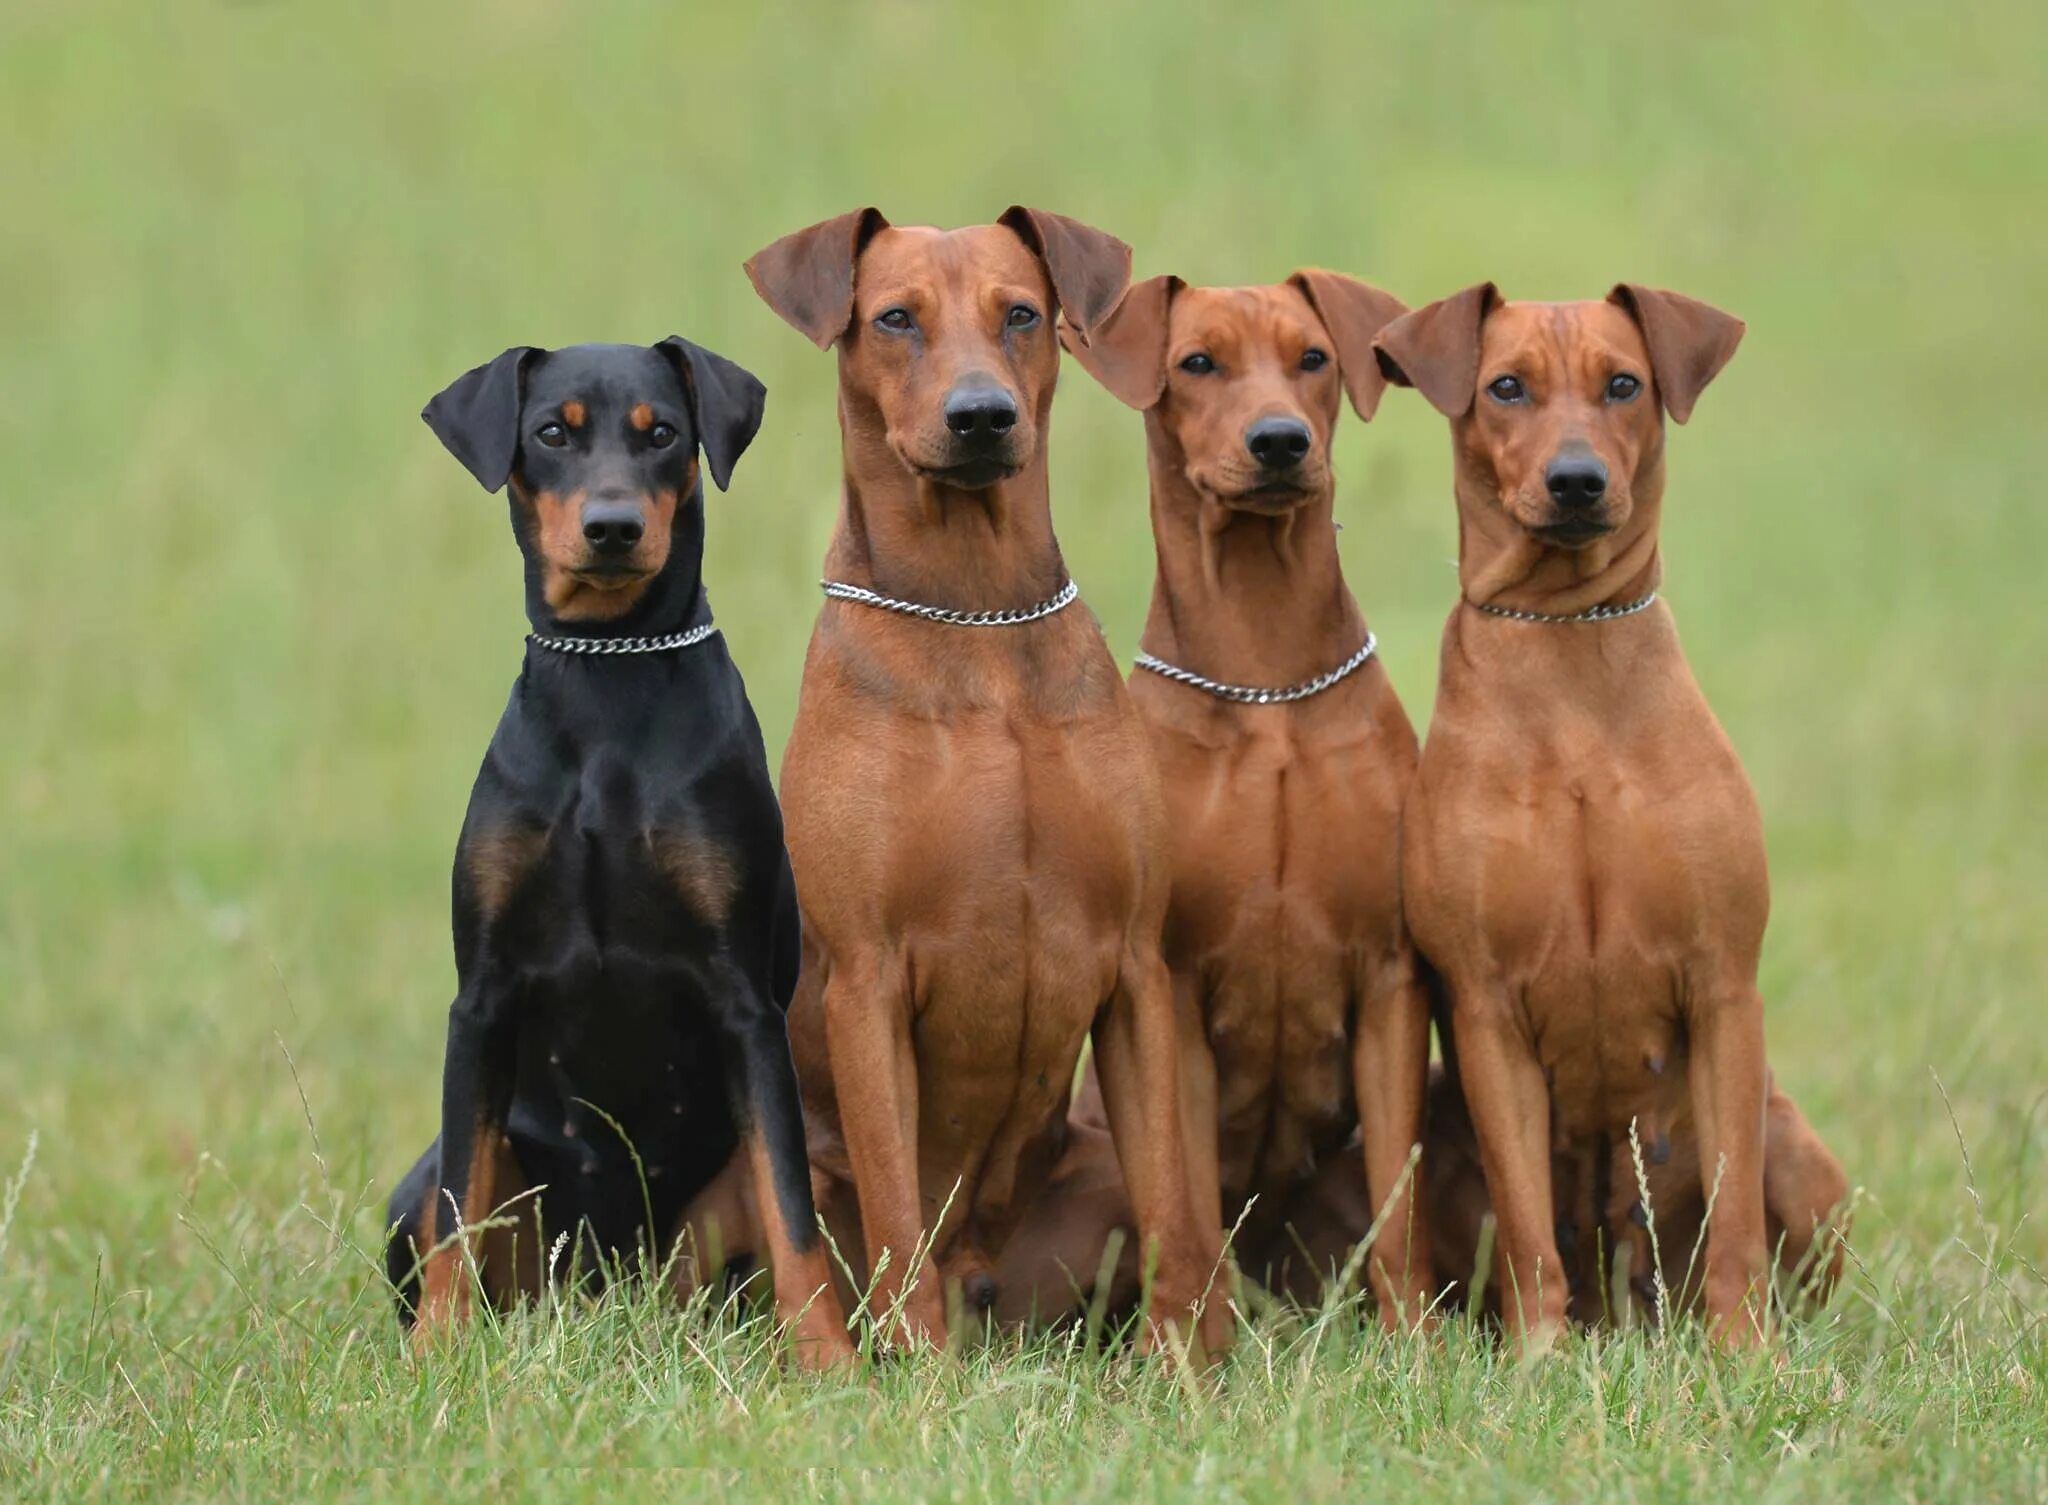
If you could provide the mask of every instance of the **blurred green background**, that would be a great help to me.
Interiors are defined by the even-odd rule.
[[[1511,296],[1597,296],[1622,277],[1680,289],[1746,317],[1748,341],[1673,445],[1667,588],[1698,675],[1744,756],[1766,808],[1777,902],[1764,971],[1776,1068],[1874,1197],[1862,1234],[1932,1251],[1962,1212],[1958,1158],[1929,1070],[1946,1083],[1998,1205],[2039,1201],[2043,1176],[2028,1146],[2047,1076],[2048,858],[2040,420],[2047,403],[2043,10],[2016,3],[1892,12],[1862,4],[1545,7],[1518,4],[866,6],[14,4],[0,19],[0,1169],[42,1137],[6,1259],[51,1310],[76,1313],[93,1282],[215,1281],[177,1217],[225,1191],[285,1218],[314,1167],[289,1049],[335,1178],[386,1187],[431,1132],[447,997],[446,870],[469,784],[522,651],[520,574],[504,519],[414,416],[445,380],[510,344],[691,337],[750,366],[771,388],[766,428],[709,514],[712,597],[780,760],[838,488],[832,364],[755,300],[739,263],[775,235],[870,201],[901,222],[981,222],[1020,200],[1101,224],[1134,244],[1138,273],[1248,283],[1317,263],[1366,277],[1416,304],[1490,277]],[[1393,393],[1370,429],[1347,417],[1338,450],[1345,563],[1413,716],[1427,718],[1455,545],[1444,425],[1413,394]],[[1140,423],[1068,363],[1053,438],[1054,510],[1071,566],[1120,657],[1131,651],[1152,578]]]

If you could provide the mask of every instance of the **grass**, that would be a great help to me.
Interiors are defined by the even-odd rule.
[[[20,1165],[0,1214],[0,1495],[315,1498],[420,1487],[382,1471],[430,1467],[449,1494],[605,1495],[597,1468],[693,1467],[667,1489],[789,1493],[979,1499],[1547,1497],[2020,1498],[2048,1495],[2044,1185],[2048,706],[2041,679],[2039,416],[2048,400],[2048,265],[2036,248],[2048,147],[2048,18],[2017,0],[1890,15],[1833,0],[1795,7],[1266,6],[830,7],[25,4],[0,14],[0,454],[0,1024],[0,1166]],[[1036,1339],[822,1385],[782,1373],[751,1318],[627,1297],[481,1326],[423,1365],[399,1345],[371,1261],[383,1193],[430,1133],[447,996],[446,866],[469,782],[518,657],[519,584],[502,520],[411,415],[448,377],[511,343],[687,334],[752,366],[772,389],[768,427],[710,516],[713,595],[774,747],[787,731],[837,481],[830,365],[748,294],[737,264],[775,234],[868,200],[902,220],[983,221],[1019,199],[1094,220],[1133,241],[1140,273],[1255,282],[1320,262],[1422,301],[1490,276],[1514,296],[1591,296],[1623,277],[1679,288],[1743,314],[1751,336],[1673,447],[1667,585],[1698,674],[1743,754],[1767,812],[1777,902],[1763,969],[1774,1065],[1864,1189],[1854,1275],[1832,1309],[1758,1364],[1707,1356],[1692,1331],[1581,1340],[1527,1372],[1454,1323],[1435,1347],[1381,1340],[1344,1311],[1260,1319],[1217,1383]],[[1346,565],[1413,716],[1426,720],[1454,537],[1441,421],[1404,393],[1338,441]],[[1070,367],[1054,436],[1055,509],[1070,563],[1119,653],[1132,649],[1151,576],[1138,422]]]

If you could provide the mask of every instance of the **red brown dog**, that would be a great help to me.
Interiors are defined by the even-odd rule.
[[[1091,1029],[1110,1126],[1139,1230],[1156,1261],[1151,1313],[1190,1334],[1194,1310],[1211,1351],[1227,1339],[1229,1311],[1209,1294],[1220,1260],[1220,1230],[1194,1215],[1183,1146],[1171,984],[1159,950],[1168,879],[1164,808],[1139,721],[1094,619],[1077,609],[1051,524],[1045,443],[1059,361],[1058,312],[1085,334],[1113,309],[1128,284],[1128,246],[1060,215],[1015,207],[996,224],[951,231],[892,227],[872,208],[814,226],[768,246],[746,268],[764,300],[823,349],[837,346],[845,497],[827,559],[828,596],[810,647],[780,790],[804,916],[804,957],[791,1026],[830,1220],[851,1188],[880,1313],[901,1315],[900,1341],[947,1337],[941,1274],[981,1309],[997,1305],[996,1275],[1020,1222],[1051,1184],[1067,1145],[1070,1084]]]
[[[1755,1343],[1766,1333],[1773,1230],[1783,1230],[1781,1259],[1800,1259],[1846,1191],[1841,1169],[1786,1100],[1772,1097],[1756,974],[1769,897],[1760,812],[1734,751],[1689,672],[1669,609],[1656,599],[1667,414],[1680,424],[1740,342],[1742,323],[1690,298],[1625,283],[1600,302],[1504,303],[1488,283],[1408,315],[1382,330],[1375,342],[1388,378],[1415,387],[1452,421],[1463,596],[1445,628],[1438,699],[1404,821],[1404,891],[1411,932],[1447,986],[1446,1050],[1465,1098],[1498,1228],[1498,1300],[1523,1344],[1541,1347],[1577,1301],[1559,1240],[1590,1250],[1634,1241],[1643,1221],[1627,1139],[1632,1124],[1669,1197],[1692,1193],[1665,1221],[1680,1225],[1711,1201],[1700,1286],[1713,1333],[1728,1343]],[[1681,1272],[1689,1247],[1661,1238],[1667,1267]]]
[[[1119,399],[1144,412],[1158,575],[1131,693],[1150,731],[1169,806],[1173,878],[1166,947],[1182,1033],[1188,1141],[1197,1207],[1209,1222],[1241,1227],[1236,1254],[1248,1273],[1305,1293],[1330,1274],[1296,1252],[1319,1163],[1353,1155],[1353,1130],[1362,1130],[1368,1204],[1388,1212],[1370,1270],[1386,1321],[1417,1320],[1429,1305],[1429,1259],[1402,1171],[1421,1130],[1430,1010],[1403,922],[1398,849],[1401,808],[1416,761],[1416,739],[1340,570],[1330,450],[1343,396],[1369,421],[1386,385],[1370,342],[1405,306],[1351,277],[1311,269],[1275,286],[1202,289],[1162,276],[1133,287],[1111,320],[1068,348]]]

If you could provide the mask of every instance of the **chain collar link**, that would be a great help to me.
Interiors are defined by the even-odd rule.
[[[1135,666],[1232,702],[1247,704],[1277,704],[1304,700],[1325,691],[1355,672],[1374,656],[1377,646],[1376,637],[1369,632],[1364,645],[1342,664],[1310,680],[1288,688],[1272,689],[1234,685],[1218,682],[1166,662],[1148,653],[1140,652],[1134,660]]]
[[[1643,611],[1656,602],[1659,594],[1654,590],[1638,600],[1617,606],[1601,605],[1576,614],[1544,614],[1497,606],[1467,599],[1467,603],[1483,613],[1515,621],[1552,624],[1565,624],[1598,622],[1628,617]]]
[[[859,586],[831,580],[820,580],[821,587],[828,598],[871,606],[950,625],[982,627],[1021,625],[1053,615],[1072,603],[1078,597],[1078,585],[1070,579],[1054,597],[1026,608],[974,612],[940,607],[888,597]]]
[[[654,637],[583,638],[528,634],[528,642],[539,647],[570,654],[605,655],[649,653],[693,646],[704,641],[718,630],[714,624],[706,623],[680,632]]]

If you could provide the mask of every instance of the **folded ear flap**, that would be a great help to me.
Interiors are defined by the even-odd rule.
[[[1129,284],[1132,259],[1131,247],[1116,237],[1065,216],[1022,206],[1012,206],[997,221],[1014,231],[1044,261],[1065,319],[1083,343],[1088,342],[1096,326],[1113,312]]]
[[[868,207],[827,220],[779,239],[750,258],[743,267],[760,297],[781,317],[823,349],[829,349],[844,333],[853,315],[855,267],[859,254],[873,235],[890,224],[878,210]]]
[[[1163,275],[1132,284],[1111,315],[1095,327],[1091,336],[1083,341],[1069,322],[1060,325],[1061,344],[1099,383],[1125,404],[1142,411],[1156,405],[1164,391],[1172,299],[1184,284],[1178,277]]]
[[[669,336],[654,347],[670,360],[689,394],[697,438],[713,480],[721,491],[727,490],[733,468],[759,430],[764,415],[766,388],[756,377],[737,364],[678,336]]]
[[[1388,381],[1417,389],[1442,413],[1454,419],[1469,411],[1475,400],[1482,327],[1486,314],[1501,302],[1494,284],[1488,281],[1405,315],[1383,328],[1372,342],[1380,368]]]
[[[1388,324],[1408,312],[1407,306],[1391,295],[1347,275],[1316,269],[1303,269],[1288,279],[1313,306],[1334,340],[1340,376],[1353,409],[1363,421],[1372,419],[1387,382],[1372,345],[1374,337]]]
[[[1630,313],[1643,332],[1650,357],[1655,383],[1665,409],[1675,423],[1685,424],[1700,393],[1733,356],[1746,330],[1745,322],[1696,300],[1671,292],[1625,283],[1616,285],[1607,299]]]
[[[521,379],[527,362],[542,351],[524,346],[509,348],[491,362],[471,369],[439,393],[422,410],[421,417],[449,450],[488,492],[497,492],[508,480],[517,450]]]

